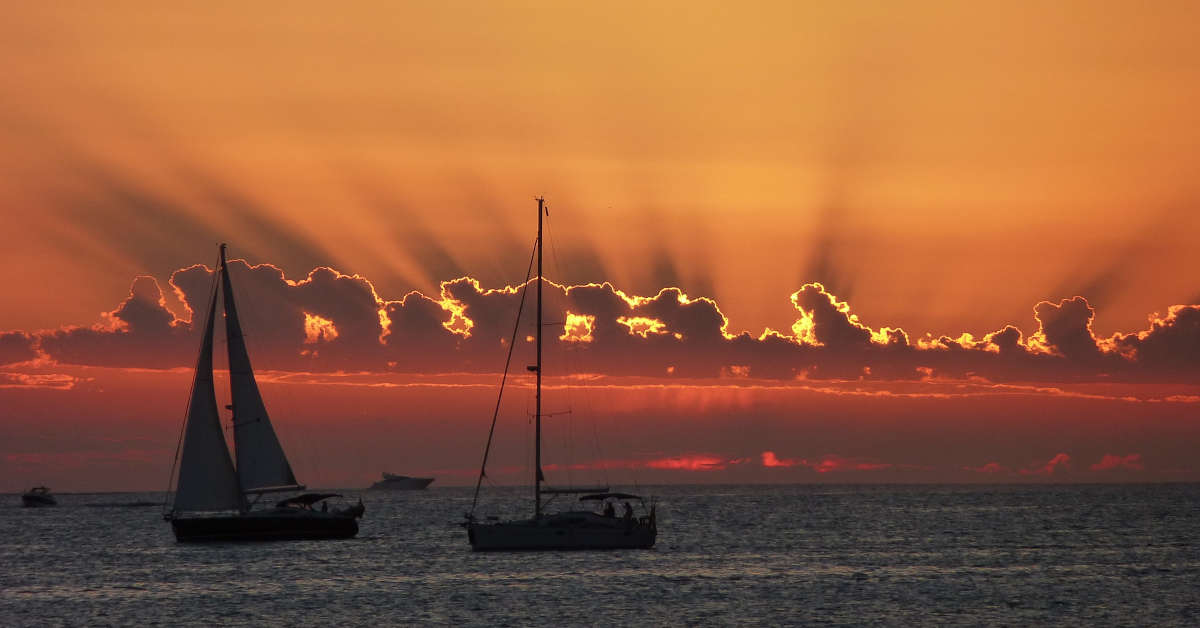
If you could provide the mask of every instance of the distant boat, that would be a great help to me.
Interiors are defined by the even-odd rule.
[[[22,505],[25,507],[40,507],[57,506],[56,498],[52,495],[47,487],[43,486],[38,486],[30,489],[22,494]]]
[[[178,466],[178,477],[173,508],[165,514],[178,541],[221,541],[350,538],[358,533],[357,519],[364,513],[361,499],[357,505],[331,508],[328,499],[341,496],[329,493],[307,493],[277,502],[272,506],[255,508],[263,494],[306,489],[296,479],[274,431],[257,386],[238,318],[225,255],[226,246],[222,244],[203,330],[203,338],[196,366]],[[217,407],[213,377],[213,338],[218,296],[223,303],[232,397],[232,426],[237,462],[236,469],[226,444]]]
[[[376,482],[368,488],[373,489],[408,490],[420,490],[424,489],[434,481],[434,478],[419,478],[382,472],[382,480]]]
[[[657,532],[655,510],[652,504],[647,512],[643,498],[633,494],[608,492],[607,487],[575,488],[555,488],[543,486],[544,478],[541,465],[542,375],[543,320],[542,303],[543,274],[542,269],[544,199],[538,198],[537,268],[536,365],[526,367],[535,374],[534,507],[532,519],[502,521],[491,518],[481,522],[474,517],[474,504],[465,521],[470,546],[477,551],[512,550],[644,549],[653,547]],[[572,510],[549,513],[544,510],[543,495],[589,493],[580,498],[582,505]],[[491,446],[490,433],[476,489],[476,499],[485,473],[488,452]],[[637,502],[645,514],[636,517],[631,502]],[[623,502],[623,516],[615,516],[616,502]],[[501,385],[501,395],[507,376],[507,364]],[[596,512],[594,508],[603,503],[603,512]]]

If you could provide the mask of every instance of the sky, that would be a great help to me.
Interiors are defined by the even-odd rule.
[[[979,482],[1200,480],[1193,453],[1200,442],[1200,264],[1197,159],[1200,154],[1200,52],[1193,44],[1196,3],[1017,2],[996,6],[920,1],[911,3],[697,2],[581,6],[530,2],[363,3],[334,11],[324,4],[66,3],[12,7],[0,28],[0,213],[0,261],[9,272],[0,312],[0,492],[45,483],[61,490],[160,490],[167,484],[199,342],[190,313],[205,306],[218,243],[227,241],[251,354],[275,424],[302,480],[317,486],[364,486],[382,471],[437,475],[439,484],[470,484],[478,467],[533,242],[536,195],[550,202],[545,272],[550,326],[547,473],[556,482]],[[521,370],[502,409],[492,481],[515,484],[528,476],[530,382]],[[530,359],[530,344],[518,334],[515,365]]]

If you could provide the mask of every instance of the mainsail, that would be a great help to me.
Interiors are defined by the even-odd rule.
[[[174,508],[177,512],[246,510],[246,503],[222,431],[214,389],[213,368],[213,343],[216,294],[215,285],[207,314],[200,353],[197,361],[188,412]]]
[[[245,492],[299,488],[294,475],[271,424],[254,376],[236,310],[233,292],[225,257],[225,248],[222,244],[220,260],[232,400],[234,434],[237,462],[237,475]]]

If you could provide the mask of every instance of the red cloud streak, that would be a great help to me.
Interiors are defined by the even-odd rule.
[[[1144,470],[1141,454],[1135,453],[1122,456],[1110,454],[1105,454],[1101,460],[1088,468],[1092,471],[1108,471],[1121,469],[1135,471],[1140,471]]]
[[[1064,470],[1069,470],[1071,463],[1071,457],[1065,453],[1058,453],[1045,464],[1038,466],[1020,470],[1021,475],[1040,475],[1051,476]]]
[[[543,391],[548,409],[572,411],[544,421],[544,466],[551,484],[602,481],[616,485],[685,481],[726,483],[879,481],[892,482],[1055,481],[1090,479],[1165,481],[1195,481],[1194,444],[1200,436],[1197,405],[1182,386],[1075,384],[1050,387],[998,385],[967,381],[866,382],[862,381],[792,382],[693,379],[684,381],[607,377],[557,378]],[[498,378],[492,374],[310,373],[263,371],[259,384],[286,450],[307,484],[320,487],[366,486],[383,470],[437,476],[439,484],[471,483],[487,436]],[[0,482],[7,491],[43,482],[61,490],[161,489],[169,472],[192,374],[189,369],[118,369],[42,363],[24,367],[43,377],[10,379],[21,384],[0,389]],[[504,400],[488,472],[492,482],[513,484],[528,480],[530,377],[522,376]],[[216,373],[219,403],[228,399],[226,374]],[[60,464],[81,462],[91,455],[87,474]],[[447,469],[467,470],[463,475],[440,474]],[[1068,455],[1076,472],[1062,464]]]

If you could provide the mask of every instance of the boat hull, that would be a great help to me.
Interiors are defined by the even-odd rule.
[[[351,538],[358,533],[358,524],[354,517],[338,514],[311,512],[300,515],[292,514],[250,513],[242,515],[199,517],[177,517],[170,520],[177,542],[261,541],[330,539]]]
[[[374,483],[369,489],[373,490],[422,490],[429,486],[434,480],[434,478],[422,478],[406,477],[404,478],[392,478],[379,481]]]
[[[656,526],[646,520],[627,520],[596,515],[592,513],[582,513],[578,515],[557,515],[535,520],[489,523],[467,523],[468,539],[474,551],[490,551],[549,550],[556,551],[623,549],[651,549],[656,541]]]
[[[26,494],[22,496],[22,505],[25,507],[48,507],[58,505],[56,500],[52,495],[38,494]]]

